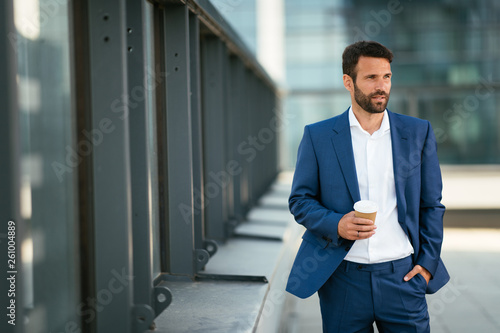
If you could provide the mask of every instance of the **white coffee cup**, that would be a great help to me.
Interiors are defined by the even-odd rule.
[[[375,202],[367,200],[363,200],[356,202],[354,205],[355,216],[357,217],[369,219],[373,221],[375,221],[377,212],[378,210],[378,206]]]

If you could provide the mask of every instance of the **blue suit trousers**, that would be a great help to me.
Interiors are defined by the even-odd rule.
[[[421,333],[430,332],[429,318],[425,296],[427,284],[425,278],[419,273],[406,283],[403,278],[414,266],[411,256],[403,259],[377,264],[362,264],[350,262],[344,260],[318,292],[320,301],[324,333],[336,333],[373,332],[373,323],[375,322],[380,333]]]

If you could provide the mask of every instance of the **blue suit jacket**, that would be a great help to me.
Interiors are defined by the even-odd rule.
[[[360,198],[347,111],[340,115],[305,127],[304,135],[299,147],[296,168],[289,203],[289,207],[297,222],[307,229],[291,270],[287,285],[287,291],[299,297],[304,298],[311,296],[324,284],[342,261],[354,242],[338,237],[337,230],[339,220],[347,213],[353,210],[353,205]],[[445,207],[440,203],[442,187],[441,174],[437,156],[435,137],[429,121],[398,114],[388,111],[391,132],[398,215],[398,221],[411,242],[414,249],[413,262],[424,267],[433,275],[427,289],[427,293],[435,292],[448,282],[449,276],[440,258],[441,247],[443,236],[443,218]]]

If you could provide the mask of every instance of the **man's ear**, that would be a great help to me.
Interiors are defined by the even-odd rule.
[[[343,76],[343,82],[344,86],[348,91],[352,91],[353,89],[353,81],[351,77],[349,75],[345,74]]]

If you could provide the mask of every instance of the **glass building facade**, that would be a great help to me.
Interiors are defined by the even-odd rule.
[[[342,113],[350,104],[350,98],[342,83],[341,55],[346,46],[358,40],[375,40],[389,47],[395,55],[392,65],[393,81],[391,98],[388,107],[391,111],[427,119],[432,123],[438,142],[438,152],[442,164],[464,165],[477,164],[500,164],[500,109],[499,105],[500,79],[500,2],[491,0],[437,1],[359,0],[283,0],[285,5],[286,39],[286,92],[284,111],[291,120],[284,136],[284,159],[281,164],[286,168],[294,168],[296,151],[302,135],[304,125]],[[234,13],[240,7],[233,7],[233,13],[225,13],[231,23],[238,29],[240,20]],[[249,31],[247,22],[244,30]]]
[[[257,49],[257,31],[256,27],[257,21],[257,5],[256,0],[210,0],[210,1],[226,21],[230,23],[236,30],[243,41],[249,49],[249,50],[255,54]]]

